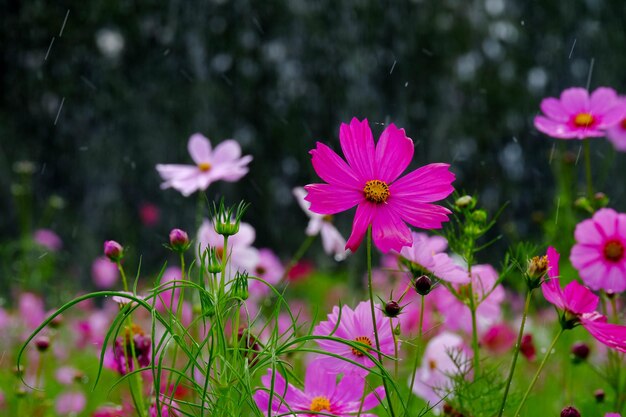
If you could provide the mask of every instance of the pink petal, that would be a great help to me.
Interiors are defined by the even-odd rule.
[[[600,87],[592,92],[590,99],[590,104],[589,109],[591,114],[596,115],[604,115],[609,110],[619,104],[619,100],[616,92],[612,88],[604,87]]]
[[[560,98],[561,103],[565,110],[574,115],[581,112],[589,112],[589,97],[588,92],[585,88],[573,87],[575,88],[570,88],[563,91]]]
[[[412,159],[414,152],[414,145],[412,140],[406,136],[404,129],[399,129],[392,123],[382,133],[376,146],[376,159],[377,179],[385,182],[389,184],[398,178],[401,173],[407,168]]]
[[[390,205],[381,204],[378,208],[376,215],[373,220],[372,233],[374,243],[384,254],[391,250],[400,251],[405,246],[410,246],[412,242],[412,237],[411,232],[407,225],[403,222],[401,217],[397,212],[392,209]]]
[[[362,241],[369,225],[372,224],[373,219],[376,214],[376,205],[370,202],[364,200],[358,205],[353,222],[352,231],[346,245],[346,249],[350,249],[354,253]]]
[[[357,374],[348,374],[342,378],[340,382],[338,383],[334,394],[332,398],[330,398],[331,402],[336,404],[353,403],[357,406],[357,411],[360,404],[361,397],[362,397],[365,384],[365,379],[361,376]],[[369,408],[364,407],[363,410],[368,410]],[[349,412],[354,410],[345,410]]]
[[[188,151],[191,157],[196,164],[205,163],[211,161],[211,145],[209,140],[203,134],[197,133],[191,136],[188,142]]]
[[[559,276],[559,265],[560,255],[554,247],[550,246],[547,250],[548,272],[549,277],[553,280],[557,280],[558,282]]]
[[[566,123],[562,122],[555,121],[547,118],[543,116],[536,116],[534,120],[534,126],[541,132],[547,135],[555,138],[564,139],[572,139],[578,137],[578,131],[571,129]]]
[[[626,290],[626,272],[625,268],[626,266],[624,261],[612,264],[604,265],[609,267],[607,271],[603,276],[602,285],[602,289],[618,293],[622,292]]]
[[[359,180],[353,169],[346,164],[344,160],[339,157],[334,151],[324,144],[317,142],[316,148],[310,151],[313,166],[318,176],[328,183],[348,188],[362,189],[364,185],[364,181]]]
[[[542,292],[546,300],[561,310],[565,310],[565,301],[563,292],[560,286],[559,273],[558,267],[559,255],[553,247],[549,247],[547,252],[548,260],[548,272],[549,278],[543,282],[541,286]]]
[[[174,178],[182,179],[192,177],[196,175],[199,171],[197,167],[193,165],[169,164],[157,164],[156,168],[158,172],[161,176],[163,180],[168,181]]]
[[[329,372],[320,364],[323,359],[317,359],[308,364],[305,377],[304,386],[304,390],[307,396],[312,397],[323,396],[330,397],[335,389],[336,385],[337,375]]]
[[[400,178],[390,185],[390,194],[391,198],[410,198],[412,202],[431,202],[440,200],[445,198],[453,192],[454,188],[451,184],[455,179],[455,175],[449,171],[449,164],[441,163],[434,163],[422,167]]]
[[[365,181],[375,179],[375,148],[373,136],[367,118],[360,122],[357,118],[353,118],[349,125],[342,123],[340,130],[340,141],[343,152],[350,166],[358,176],[360,180]]]
[[[566,122],[570,119],[570,114],[565,110],[558,99],[550,97],[545,99],[541,101],[540,107],[544,114],[548,116],[551,119],[562,122]]]
[[[626,326],[619,325],[617,324],[607,323],[605,317],[597,313],[593,314],[586,314],[581,317],[581,324],[593,337],[610,348],[626,353]]]
[[[330,184],[313,184],[305,186],[307,193],[305,200],[311,203],[310,211],[320,214],[335,214],[347,210],[364,201],[363,193],[353,189],[348,189],[338,186]]]
[[[612,143],[614,147],[617,151],[626,152],[626,129],[623,128],[623,125],[626,121],[626,119],[623,119],[616,125],[610,128],[607,132],[607,139]]]
[[[586,287],[576,281],[571,281],[565,288],[563,292],[563,296],[566,304],[565,308],[573,313],[578,314],[589,313],[595,310],[598,304],[599,298]]]
[[[217,145],[213,153],[212,160],[211,162],[214,164],[225,162],[232,162],[241,157],[241,148],[239,144],[236,140],[230,139],[224,141]]]
[[[415,227],[418,227],[424,229],[438,229],[442,227],[442,223],[446,222],[449,220],[448,216],[451,212],[447,209],[438,205],[422,203],[413,203],[407,198],[402,199],[396,198],[391,206],[394,212],[395,212],[405,221]]]
[[[385,397],[385,392],[384,387],[380,386],[375,388],[373,392],[367,395],[363,401],[362,410],[366,411],[371,409],[375,407],[380,404]],[[361,416],[365,416],[362,413]]]

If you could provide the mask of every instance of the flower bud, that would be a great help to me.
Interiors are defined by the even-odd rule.
[[[109,240],[104,242],[104,255],[112,261],[117,263],[123,258],[124,252],[123,247],[117,242],[113,240]]]
[[[583,342],[577,342],[572,345],[571,350],[573,357],[573,363],[579,363],[584,361],[588,358],[590,353],[590,349],[589,345]]]
[[[571,406],[570,406],[563,409],[560,414],[561,417],[581,417],[581,415],[579,411],[575,408]]]
[[[216,232],[217,233],[223,236],[231,236],[239,232],[241,219],[249,206],[249,203],[240,202],[237,206],[225,207],[223,199],[219,202],[219,206],[214,204],[213,215],[213,225]]]
[[[242,273],[237,272],[235,277],[235,281],[233,287],[233,295],[238,298],[242,300],[246,300],[249,296],[248,287],[248,275],[246,272]]]
[[[402,309],[402,307],[396,301],[392,300],[391,300],[386,303],[384,308],[384,312],[387,317],[393,318],[397,317],[400,313]]]
[[[476,201],[472,196],[468,195],[463,195],[465,196],[460,197],[456,200],[454,204],[459,208],[467,208],[472,209],[476,206]]]
[[[40,336],[35,339],[35,345],[38,351],[42,353],[48,350],[48,349],[50,345],[50,341],[49,337],[45,336]]]
[[[208,273],[213,274],[217,274],[221,272],[222,268],[220,256],[218,256],[218,249],[214,247],[207,247],[202,256],[202,260],[206,269]]]
[[[604,390],[600,389],[598,389],[594,391],[594,396],[595,398],[597,403],[601,403],[604,402],[605,398],[605,394]]]
[[[58,328],[63,324],[64,320],[63,316],[60,314],[59,314],[52,319],[49,325],[52,328]]]
[[[419,294],[423,296],[429,294],[432,288],[432,283],[431,279],[427,276],[426,275],[422,275],[414,281],[414,285],[415,291]]]
[[[607,207],[609,203],[609,199],[606,194],[605,194],[601,192],[598,192],[594,194],[594,203],[595,207],[600,208]]]
[[[548,264],[547,256],[546,255],[542,256],[536,256],[529,260],[528,264],[527,271],[528,276],[532,279],[536,279],[540,278],[547,272]]]
[[[181,253],[185,251],[189,248],[190,244],[189,238],[186,232],[180,229],[176,228],[170,231],[169,236],[169,241],[171,249],[177,252]]]
[[[528,360],[533,362],[536,358],[536,349],[533,342],[533,338],[531,334],[524,334],[521,341],[520,348],[520,353]]]
[[[481,209],[474,211],[471,215],[472,220],[478,223],[483,224],[485,223],[487,219],[487,215],[486,211],[485,211]]]
[[[578,209],[591,213],[595,212],[590,201],[585,197],[578,197],[574,202],[574,206]]]

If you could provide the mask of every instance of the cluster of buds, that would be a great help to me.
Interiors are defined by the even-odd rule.
[[[250,205],[249,203],[240,202],[237,206],[225,207],[223,197],[220,201],[219,205],[214,204],[213,209],[213,225],[216,232],[217,233],[225,237],[234,235],[239,231],[241,219]]]

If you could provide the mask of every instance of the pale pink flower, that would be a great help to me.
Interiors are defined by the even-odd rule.
[[[391,124],[385,128],[376,146],[367,119],[360,121],[354,117],[349,124],[342,124],[340,130],[340,143],[347,163],[327,146],[319,142],[311,152],[313,166],[318,176],[328,183],[307,185],[305,189],[308,193],[305,199],[311,203],[310,210],[321,215],[332,215],[357,206],[351,235],[345,247],[354,252],[362,241],[369,226],[372,227],[373,243],[384,253],[393,250],[398,251],[412,242],[411,232],[406,223],[424,229],[441,228],[442,223],[448,221],[449,210],[430,203],[446,198],[454,189],[451,184],[456,177],[448,169],[450,165],[441,163],[427,165],[399,178],[411,162],[414,151],[413,141],[405,135],[405,131]]]
[[[258,250],[258,263],[249,273],[254,276],[262,279],[274,287],[278,285],[284,273],[284,267],[281,261],[271,249],[267,248],[263,248]],[[257,300],[267,295],[271,292],[267,284],[255,279],[249,279],[248,281],[250,297]]]
[[[53,231],[49,229],[39,229],[34,232],[33,237],[36,243],[40,245],[53,252],[57,252],[61,249],[63,245],[62,241],[58,235]]]
[[[472,265],[472,283],[473,291],[477,304],[476,315],[477,329],[480,335],[493,325],[501,321],[501,304],[505,297],[504,289],[499,284],[493,289],[498,279],[498,274],[492,265]],[[429,295],[433,297],[439,311],[445,319],[445,326],[450,330],[461,330],[471,335],[472,330],[471,312],[468,305],[459,300],[445,287],[439,287]],[[463,291],[460,286],[455,286],[457,290]]]
[[[605,130],[619,122],[624,117],[624,108],[620,104],[617,94],[612,88],[600,87],[591,94],[585,88],[569,88],[563,91],[559,99],[550,97],[541,101],[541,109],[546,116],[540,115],[535,117],[534,124],[537,129],[548,136],[561,139],[583,139],[591,137],[605,137]]]
[[[197,191],[206,190],[211,183],[220,180],[231,182],[237,181],[248,173],[248,165],[253,157],[248,155],[241,157],[241,146],[233,139],[222,141],[213,151],[209,140],[201,134],[197,133],[190,137],[188,144],[188,152],[196,165],[183,165],[173,164],[169,165],[159,164],[155,167],[164,181],[160,188],[173,188],[181,192],[184,196],[188,196]]]
[[[606,134],[607,138],[613,145],[615,149],[622,152],[626,151],[626,98],[622,97],[620,100],[621,105],[624,110],[624,115],[622,119],[617,123],[611,127],[606,130]]]
[[[547,253],[549,267],[548,272],[549,278],[541,286],[544,297],[562,313],[561,324],[566,328],[570,329],[580,324],[598,341],[613,349],[626,353],[626,326],[608,323],[607,318],[596,311],[599,301],[599,297],[586,287],[575,281],[570,282],[563,290],[560,285],[558,260],[560,256],[553,247],[549,247]]]
[[[429,406],[435,406],[440,409],[442,399],[447,396],[452,388],[451,380],[451,376],[460,372],[465,372],[469,366],[469,358],[465,350],[463,339],[459,336],[452,333],[444,332],[431,339],[427,345],[423,356],[420,368],[417,369],[413,391],[418,397],[422,398],[429,403]]]
[[[22,293],[19,298],[19,313],[27,327],[31,329],[35,329],[42,323],[46,316],[43,299],[35,294],[26,292],[28,293]]]
[[[447,241],[444,237],[437,236],[429,237],[427,234],[412,232],[412,245],[403,247],[399,254],[404,258],[416,264],[423,269],[424,274],[432,274],[438,278],[452,283],[463,284],[470,281],[467,271],[459,266],[444,252],[447,247]]]
[[[76,381],[76,377],[80,374],[78,370],[72,367],[68,366],[64,366],[58,368],[55,372],[55,376],[56,380],[62,384],[69,385]]]
[[[119,271],[117,265],[105,256],[101,256],[94,260],[91,266],[91,273],[92,279],[96,287],[103,289],[112,288],[119,279]]]
[[[133,292],[122,291],[118,291],[119,295],[113,296],[111,297],[112,301],[113,301],[121,306],[126,306],[124,305],[131,304],[129,305],[134,306],[138,303],[137,302],[126,296],[130,296],[138,299],[142,299],[142,301],[145,297],[138,295],[131,293]]]
[[[605,208],[597,211],[591,219],[584,220],[576,226],[575,232],[576,244],[572,249],[570,257],[572,264],[578,271],[583,282],[593,290],[601,290],[619,292],[626,290],[626,213],[617,213],[614,209]]]
[[[259,253],[257,249],[252,246],[256,236],[254,228],[249,223],[241,222],[238,233],[230,236],[228,240],[227,255],[228,257],[227,274],[234,276],[236,272],[253,271],[256,266],[259,262]],[[224,237],[216,232],[211,221],[205,219],[202,224],[198,232],[198,241],[200,245],[200,251],[204,251],[209,246],[216,249],[219,257],[224,256]]]
[[[341,310],[337,306],[333,307],[332,313],[328,315],[328,320],[320,323],[313,329],[313,336],[330,336],[364,344],[361,350],[340,342],[323,339],[315,339],[319,346],[324,350],[357,363],[367,368],[373,367],[374,363],[361,351],[364,350],[376,358],[377,354],[375,350],[367,349],[367,345],[376,350],[374,328],[369,301],[361,301],[354,310],[344,305]],[[376,327],[380,344],[380,353],[387,355],[394,355],[394,338],[387,318],[383,315],[380,304],[375,306]],[[338,373],[353,372],[362,373],[363,369],[349,362],[333,356],[323,356],[320,360],[321,364],[330,371]]]
[[[373,392],[364,397],[365,381],[363,377],[353,374],[345,374],[337,384],[337,374],[330,373],[315,361],[307,365],[303,391],[287,383],[282,375],[269,369],[267,374],[260,379],[265,388],[257,390],[253,396],[256,403],[263,415],[270,416],[290,416],[315,417],[323,413],[339,417],[350,417],[358,413],[363,417],[377,417],[373,414],[364,412],[376,407],[385,396],[383,387],[375,388]],[[270,405],[270,395],[272,396]]]
[[[82,412],[86,406],[87,402],[85,395],[81,392],[67,392],[58,396],[56,400],[55,407],[57,414],[62,415],[77,414]]]
[[[305,213],[310,219],[305,233],[309,236],[314,236],[320,234],[325,253],[329,255],[334,255],[335,260],[339,261],[345,259],[348,253],[345,248],[346,244],[346,240],[337,229],[332,222],[332,216],[318,214],[310,210],[310,203],[305,200],[307,193],[305,189],[301,187],[293,188],[293,193],[299,205]]]

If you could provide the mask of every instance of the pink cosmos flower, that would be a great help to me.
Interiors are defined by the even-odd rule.
[[[622,108],[624,109],[624,115],[620,121],[611,127],[608,128],[606,132],[607,139],[612,143],[615,149],[622,152],[626,151],[626,98],[622,97],[620,100]]]
[[[239,232],[229,237],[227,250],[229,258],[229,266],[227,266],[227,272],[234,277],[236,271],[253,271],[256,266],[259,262],[259,254],[257,249],[252,246],[256,236],[254,228],[249,223],[241,222]],[[200,250],[203,251],[209,246],[216,249],[219,257],[223,256],[224,237],[216,232],[211,221],[205,219],[202,224],[198,232],[198,241],[200,245]]]
[[[364,397],[365,379],[360,376],[352,374],[344,375],[338,384],[336,374],[328,372],[314,360],[307,368],[303,391],[286,382],[282,375],[269,369],[267,374],[260,378],[265,389],[258,389],[254,395],[254,400],[263,414],[269,416],[293,416],[312,417],[321,415],[317,413],[331,414],[338,417],[346,417],[358,414],[363,417],[377,417],[373,414],[363,412],[376,407],[385,395],[383,387],[378,387],[371,393]],[[270,406],[270,391],[273,393]]]
[[[273,286],[278,285],[284,273],[284,267],[281,261],[271,249],[267,248],[263,248],[258,251],[259,259],[258,263],[249,273],[264,280]],[[258,300],[270,293],[270,288],[263,282],[253,279],[248,279],[250,298]]]
[[[316,149],[310,151],[315,172],[327,183],[307,185],[305,189],[308,193],[305,199],[311,203],[310,210],[321,215],[332,215],[357,206],[352,232],[345,248],[355,252],[371,224],[374,244],[384,253],[392,250],[399,251],[412,243],[411,232],[405,222],[423,229],[441,228],[442,223],[448,221],[449,209],[429,203],[446,198],[454,189],[451,184],[456,176],[448,171],[449,165],[441,163],[427,165],[399,178],[411,161],[414,153],[413,141],[405,135],[405,131],[391,124],[383,131],[376,147],[367,119],[360,121],[354,117],[349,125],[342,124],[340,130],[340,141],[347,163],[326,145],[318,142]]]
[[[412,245],[403,247],[400,253],[401,256],[423,268],[425,274],[433,274],[438,278],[452,283],[463,284],[468,283],[470,279],[467,272],[459,266],[444,252],[447,247],[447,241],[444,237],[437,236],[429,237],[427,234],[412,232]]]
[[[342,306],[341,312],[336,305],[328,316],[328,320],[320,323],[313,329],[313,336],[331,336],[364,344],[367,351],[367,345],[375,349],[376,344],[369,301],[361,301],[354,310],[347,306]],[[362,365],[368,368],[375,365],[362,351],[343,343],[324,339],[320,339],[315,341],[324,350]],[[380,305],[376,304],[375,309],[376,324],[380,346],[380,350],[384,355],[394,355],[394,340],[388,320],[384,317]],[[324,356],[319,360],[323,366],[330,371],[337,373],[353,372],[362,373],[363,369],[356,366],[350,362],[331,356]],[[371,349],[370,354],[376,357],[377,353]]]
[[[28,328],[33,329],[37,328],[42,323],[45,318],[45,312],[43,299],[35,294],[26,292],[21,294],[19,298],[19,312],[21,316]]]
[[[485,346],[488,350],[497,354],[506,353],[515,344],[516,334],[507,324],[501,323],[492,326],[484,333],[481,339],[481,346]]]
[[[439,404],[436,408],[441,408],[441,400],[448,395],[451,388],[451,376],[462,371],[466,371],[465,367],[469,365],[469,359],[464,347],[464,343],[461,337],[452,333],[444,332],[431,339],[426,347],[420,368],[416,371],[415,382],[413,388],[414,393],[428,402],[431,406]],[[460,370],[453,358],[462,366]]]
[[[113,286],[117,281],[119,277],[119,271],[117,265],[109,260],[106,256],[101,256],[94,260],[91,266],[91,273],[92,279],[96,287],[104,289],[113,287]]]
[[[607,318],[596,311],[599,300],[598,296],[594,294],[586,287],[575,281],[570,282],[563,290],[560,286],[558,262],[560,255],[553,247],[549,247],[547,252],[548,262],[548,271],[549,279],[544,282],[541,287],[545,298],[559,310],[564,313],[561,319],[562,325],[572,328],[580,323],[595,339],[611,348],[626,353],[626,326],[608,323]]]
[[[210,184],[219,180],[230,182],[237,181],[247,174],[248,166],[253,157],[248,155],[241,157],[241,149],[239,144],[233,139],[222,141],[213,151],[209,140],[201,134],[197,133],[190,137],[188,144],[188,152],[196,165],[179,165],[175,164],[169,165],[159,164],[155,167],[165,182],[161,185],[161,189],[174,188],[185,196],[189,196],[196,191],[207,189]]]
[[[340,261],[346,258],[347,254],[345,247],[346,241],[332,222],[332,216],[328,215],[320,215],[310,210],[310,203],[305,200],[307,193],[305,189],[301,187],[293,188],[293,193],[297,201],[300,206],[310,219],[305,233],[309,236],[314,236],[320,234],[325,254],[334,255],[335,260]]]
[[[505,297],[504,289],[499,285],[492,290],[498,279],[498,272],[490,265],[473,265],[472,270],[472,284],[474,295],[479,304],[476,311],[477,326],[479,334],[483,333],[496,323],[500,322],[501,316],[501,304]],[[445,287],[440,287],[431,293],[439,311],[445,319],[445,326],[450,330],[462,330],[468,334],[472,332],[471,314],[469,306],[458,299]],[[458,292],[462,292],[469,287],[456,286]]]
[[[559,99],[551,97],[542,100],[540,107],[545,116],[539,115],[535,117],[534,124],[537,129],[548,136],[561,139],[583,139],[591,137],[605,137],[605,130],[619,122],[624,117],[624,110],[615,91],[606,87],[600,87],[593,92],[590,97],[587,90],[583,88],[569,88],[563,91]]]
[[[70,415],[68,414],[76,415],[83,411],[87,403],[85,395],[81,392],[68,392],[62,394],[58,396],[56,400],[55,409],[58,415]]]
[[[585,220],[578,224],[575,230],[576,245],[572,248],[570,259],[573,265],[578,271],[583,282],[592,289],[619,292],[626,290],[626,214],[618,213],[612,209],[605,208],[597,211],[592,218]]]
[[[49,229],[39,229],[34,232],[34,239],[36,243],[40,245],[53,252],[57,252],[61,249],[63,245],[62,241],[58,235],[53,231]]]

